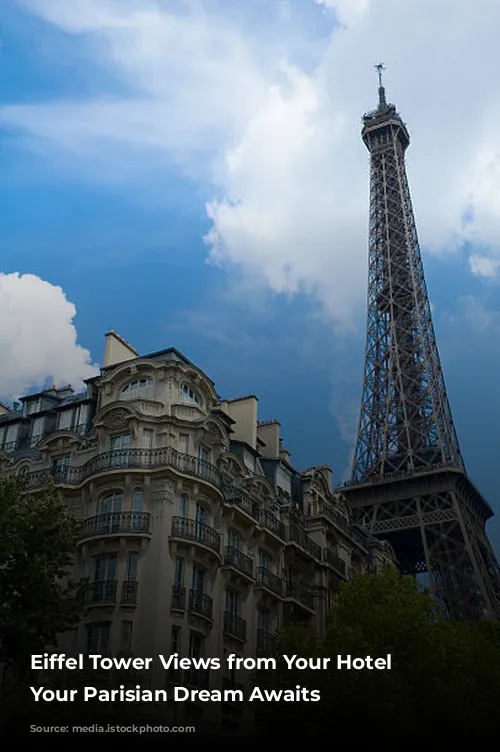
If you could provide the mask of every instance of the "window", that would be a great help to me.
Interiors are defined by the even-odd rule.
[[[44,434],[45,416],[41,416],[34,419],[31,426],[31,432],[30,445],[34,446],[42,439]]]
[[[153,396],[153,379],[149,378],[140,378],[124,386],[121,391],[121,399],[125,400],[146,399],[151,399]]]
[[[137,582],[138,566],[139,557],[138,552],[129,552],[127,556],[126,569],[126,574],[125,578],[127,582]]]
[[[241,551],[241,536],[239,532],[231,528],[228,532],[228,547],[235,551]]]
[[[114,581],[116,578],[117,557],[115,553],[108,555],[96,557],[94,561],[94,582],[107,582]]]
[[[131,653],[132,643],[132,629],[133,625],[132,621],[121,621],[120,653],[124,653],[128,654]]]
[[[68,478],[71,461],[71,455],[60,457],[54,460],[53,467],[53,472],[56,479],[64,481]]]
[[[126,462],[127,455],[127,451],[130,447],[131,443],[131,438],[130,433],[116,436],[110,438],[110,448],[111,452],[110,461],[110,466],[113,467],[120,466]]]
[[[142,524],[143,498],[144,494],[142,489],[135,489],[133,493],[132,504],[131,531],[140,531]]]
[[[98,514],[100,518],[98,521],[99,527],[102,531],[118,532],[120,528],[122,508],[123,508],[123,494],[120,492],[113,492],[100,498],[98,508]]]
[[[109,650],[110,644],[110,623],[100,623],[98,624],[91,624],[87,625],[87,654],[104,654]]]
[[[259,567],[268,571],[272,571],[273,565],[272,559],[270,555],[266,550],[260,549],[259,552]]]
[[[177,625],[173,625],[171,633],[171,654],[180,653],[181,647],[181,627]]]
[[[189,454],[189,435],[187,434],[179,434],[179,452],[182,454]]]
[[[181,557],[177,557],[175,562],[174,579],[175,585],[180,588],[182,586],[183,578],[183,568],[184,562]]]
[[[195,517],[196,525],[196,534],[200,537],[203,533],[203,529],[206,523],[206,517],[207,517],[205,508],[199,502],[196,505]]]
[[[237,591],[230,589],[226,589],[226,611],[233,615],[239,615],[239,595]]]
[[[182,494],[179,500],[179,516],[183,518],[187,518],[188,516],[189,501],[187,496],[186,494]]]
[[[154,431],[150,429],[144,429],[143,432],[143,444],[146,449],[152,449],[154,445]]]
[[[30,415],[39,411],[41,406],[41,401],[42,400],[38,399],[26,403],[26,415]]]
[[[15,423],[16,424],[9,425],[6,429],[4,448],[8,452],[12,451],[16,448],[17,443],[19,424]]]
[[[265,609],[259,608],[257,614],[257,623],[258,629],[266,633],[270,632],[270,616],[269,612]]]
[[[192,579],[192,588],[195,592],[200,593],[204,593],[205,583],[205,570],[197,566],[193,566]]]
[[[203,640],[202,636],[192,631],[191,630],[189,641],[189,658],[201,658],[203,653]]]
[[[73,423],[73,409],[68,409],[70,410],[65,410],[59,413],[58,422],[58,429],[61,430],[65,429],[66,430],[71,430]]]
[[[187,384],[183,383],[181,386],[181,393],[182,401],[186,403],[193,403],[200,404],[199,398],[192,388]]]
[[[4,445],[6,430],[5,426],[0,426],[0,449],[2,449]]]

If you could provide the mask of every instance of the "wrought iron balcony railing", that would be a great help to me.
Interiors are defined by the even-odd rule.
[[[338,554],[331,549],[325,548],[323,551],[323,561],[329,565],[344,577],[346,576],[346,564],[344,560],[340,558]]]
[[[258,649],[267,651],[271,650],[273,643],[273,634],[265,629],[259,628],[257,631],[257,647]]]
[[[186,602],[186,589],[177,583],[172,586],[172,596],[171,607],[176,610],[185,610]]]
[[[84,521],[80,539],[87,539],[89,538],[128,533],[143,534],[150,534],[150,514],[141,512],[114,512],[112,513],[100,514],[89,518]]]
[[[51,480],[57,483],[64,483],[72,485],[78,485],[92,476],[109,471],[133,469],[155,469],[163,467],[172,467],[180,472],[205,480],[218,487],[221,483],[220,474],[217,467],[206,461],[193,456],[181,453],[171,447],[153,449],[141,448],[134,449],[113,450],[99,454],[80,467],[63,468],[62,472],[52,469],[46,469],[25,473],[28,487],[34,488],[44,486]]]
[[[316,559],[321,560],[321,547],[310,538],[302,529],[295,525],[290,525],[287,532],[288,542],[296,544]]]
[[[210,548],[220,554],[220,535],[216,530],[209,526],[195,520],[181,517],[174,517],[172,521],[172,529],[171,536],[200,543]]]
[[[194,614],[201,616],[212,621],[213,607],[213,601],[208,595],[195,589],[191,589],[189,592],[189,611]]]
[[[283,540],[285,540],[286,529],[283,523],[273,514],[267,510],[260,509],[259,504],[255,501],[246,493],[240,489],[231,488],[226,490],[226,503],[233,505],[241,509],[258,523],[262,527],[271,531]]]
[[[86,589],[85,600],[86,605],[113,603],[116,603],[117,580],[104,580],[102,581],[95,581],[88,584]]]
[[[231,566],[250,577],[253,577],[253,568],[254,570],[253,560],[248,556],[242,553],[240,550],[233,546],[227,546],[225,550],[224,559],[224,564],[230,566]]]
[[[302,584],[298,583],[286,582],[286,597],[296,600],[310,610],[314,610],[314,594],[310,588]]]
[[[258,567],[257,574],[257,583],[262,587],[264,587],[268,590],[281,597],[283,594],[283,583],[281,578],[266,568],[264,567]]]
[[[126,605],[136,605],[138,598],[138,582],[130,580],[131,581],[124,581],[122,585],[121,604]]]
[[[241,641],[246,641],[246,621],[233,612],[225,611],[224,614],[224,633]]]

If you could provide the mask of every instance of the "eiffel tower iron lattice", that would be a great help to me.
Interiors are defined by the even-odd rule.
[[[394,105],[387,103],[382,80],[383,64],[378,64],[379,100],[377,109],[363,116],[362,138],[371,156],[367,333],[363,394],[351,480],[343,489],[353,508],[355,519],[378,537],[391,542],[403,573],[427,575],[428,584],[447,619],[500,618],[500,571],[485,530],[485,523],[494,514],[467,476],[449,405],[435,337],[405,165],[405,153],[410,142],[409,133]]]

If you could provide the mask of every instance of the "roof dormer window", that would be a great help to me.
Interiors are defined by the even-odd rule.
[[[148,399],[152,397],[153,389],[153,379],[149,378],[141,378],[133,381],[123,387],[121,391],[121,399],[125,400],[142,399]]]
[[[39,399],[35,399],[37,400],[33,400],[26,403],[26,415],[30,415],[39,411],[40,411],[41,405],[41,400]]]
[[[200,405],[200,399],[191,387],[187,384],[183,383],[181,386],[181,395],[184,402],[193,402]]]

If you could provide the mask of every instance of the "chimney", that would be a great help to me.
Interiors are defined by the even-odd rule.
[[[115,365],[138,357],[138,352],[113,330],[111,330],[105,334],[106,339],[103,363],[103,367]]]
[[[234,423],[232,426],[232,440],[244,442],[255,450],[257,447],[257,416],[258,398],[254,395],[247,395],[242,397],[231,400],[224,400],[221,404],[221,409],[233,419]]]
[[[278,459],[280,454],[280,422],[276,419],[271,420],[262,421],[257,424],[257,437],[266,445],[261,447],[261,455],[265,458],[274,459]]]

